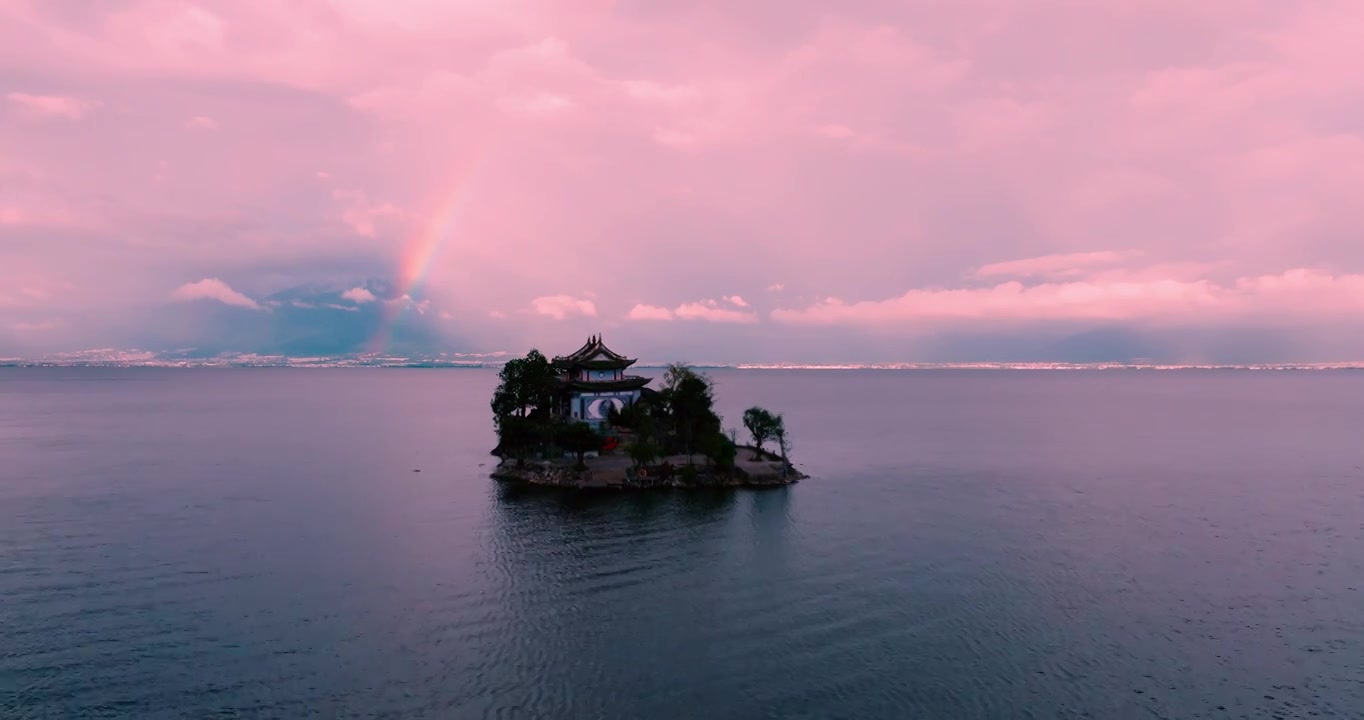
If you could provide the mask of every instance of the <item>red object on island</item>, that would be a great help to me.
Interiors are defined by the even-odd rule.
[[[603,446],[603,451],[612,451],[618,448],[620,444],[618,438],[612,437],[607,437]]]

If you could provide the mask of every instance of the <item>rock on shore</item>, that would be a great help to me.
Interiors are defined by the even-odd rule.
[[[520,468],[514,459],[503,460],[490,475],[500,481],[542,486],[584,489],[625,489],[746,487],[765,488],[788,485],[809,477],[788,463],[783,474],[783,463],[778,459],[751,460],[752,449],[741,448],[740,456],[731,472],[717,471],[700,464],[689,465],[685,456],[674,456],[644,467],[642,473],[635,470],[628,459],[618,456],[593,457],[586,460],[586,469],[576,469],[571,459],[548,461],[527,460]]]

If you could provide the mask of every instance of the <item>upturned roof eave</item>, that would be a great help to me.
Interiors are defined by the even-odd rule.
[[[592,381],[560,380],[560,386],[564,389],[590,392],[599,391],[643,389],[652,379],[636,376],[630,376],[620,380]]]
[[[592,356],[601,353],[615,362],[621,362],[632,364],[636,361],[613,351],[605,345],[599,336],[593,336],[584,345],[574,352],[565,356],[555,356],[552,361],[555,365],[570,365],[589,361]]]

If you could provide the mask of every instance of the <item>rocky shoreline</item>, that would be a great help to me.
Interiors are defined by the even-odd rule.
[[[667,461],[638,468],[615,462],[616,458],[587,458],[585,469],[576,468],[572,461],[527,461],[519,466],[515,460],[504,460],[490,473],[493,479],[507,483],[575,489],[632,490],[675,488],[771,488],[789,485],[810,477],[790,464],[783,465],[780,459],[744,460],[727,469],[697,464]]]

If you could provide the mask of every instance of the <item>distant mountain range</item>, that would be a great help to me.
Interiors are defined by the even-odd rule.
[[[0,367],[292,367],[334,368],[353,367],[388,368],[496,368],[515,355],[507,352],[475,353],[449,353],[406,355],[370,353],[304,356],[231,352],[208,356],[193,348],[164,352],[137,350],[100,349],[56,354],[33,360],[0,358]],[[767,370],[988,370],[1166,370],[1191,369],[1248,370],[1364,370],[1364,362],[1261,364],[1167,364],[1128,362],[974,362],[970,363],[858,363],[836,364],[770,363],[694,363],[695,367],[706,369]],[[662,370],[668,363],[644,361],[636,364],[636,368]]]
[[[987,330],[945,329],[896,337],[844,328],[795,328],[765,323],[748,326],[632,326],[620,328],[621,344],[643,358],[637,367],[663,367],[666,360],[683,357],[702,367],[838,369],[1063,369],[1209,367],[1221,368],[1358,368],[1363,362],[1311,362],[1325,358],[1354,358],[1364,349],[1350,334],[1246,328],[1200,329],[1085,327],[1071,324]],[[207,367],[491,367],[525,351],[509,332],[490,330],[488,322],[449,316],[419,297],[400,296],[382,280],[365,282],[302,286],[233,304],[207,299],[169,303],[133,317],[91,340],[104,348],[46,354],[0,345],[0,365]],[[696,362],[697,357],[721,358],[714,362]]]

